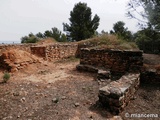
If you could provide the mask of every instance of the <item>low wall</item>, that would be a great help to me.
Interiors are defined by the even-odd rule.
[[[31,53],[43,58],[46,60],[51,61],[57,60],[65,58],[72,56],[75,56],[77,49],[77,44],[50,44],[52,45],[42,46],[35,46],[31,47]]]
[[[102,50],[92,49],[90,50],[86,48],[85,49],[81,49],[80,64],[85,65],[89,65],[102,68],[108,69],[112,72],[125,73],[126,71],[129,72],[135,72],[140,71],[141,67],[142,67],[143,63],[142,51],[126,51],[114,50],[110,50],[100,49]]]
[[[125,106],[127,106],[131,99],[134,95],[140,83],[140,74],[136,74],[132,73],[130,74],[129,74],[122,76],[119,80],[111,82],[111,83],[106,86],[99,89],[99,101],[105,106],[109,108],[111,112],[115,114],[119,114],[123,109],[124,111]]]

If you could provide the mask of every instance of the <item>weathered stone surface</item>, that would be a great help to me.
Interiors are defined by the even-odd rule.
[[[106,69],[110,69],[111,72],[123,73],[123,74],[127,71],[132,72],[136,72],[140,71],[143,64],[143,62],[142,51],[130,51],[112,50],[107,50],[103,49],[97,50],[99,49],[92,49],[90,50],[86,48],[85,49],[81,49],[80,64],[87,65],[89,65],[97,67],[101,67]]]
[[[90,65],[82,65],[80,64],[76,66],[77,70],[84,71],[86,71],[96,73],[98,72],[98,68],[94,67]]]
[[[102,70],[98,70],[97,79],[98,80],[104,79],[102,80],[110,79],[111,78],[111,74],[110,71]]]
[[[127,74],[121,77],[119,80],[111,82],[111,83],[104,87],[99,89],[99,101],[105,106],[109,107],[109,108],[113,113],[117,114],[123,110],[125,106],[129,103],[130,100],[133,96],[137,89],[139,85],[140,74],[129,73],[131,74]]]

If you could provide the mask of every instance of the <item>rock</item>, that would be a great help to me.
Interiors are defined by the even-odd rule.
[[[20,101],[23,102],[27,101],[26,100],[24,96]]]
[[[59,101],[59,99],[57,98],[53,98],[52,101],[54,103],[58,103]]]
[[[110,71],[102,70],[98,70],[97,79],[99,80],[103,79],[102,80],[110,79],[111,77],[111,75]]]
[[[66,99],[66,96],[62,96],[61,98],[62,100]]]
[[[14,92],[13,95],[15,96],[19,96],[20,95],[19,92]]]
[[[78,103],[73,104],[76,106],[74,107],[77,107],[81,105]]]

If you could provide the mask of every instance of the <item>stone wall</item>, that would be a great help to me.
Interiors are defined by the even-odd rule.
[[[14,49],[26,51],[26,52],[31,53],[46,60],[51,61],[57,60],[65,58],[72,56],[75,56],[77,49],[78,45],[76,44],[50,44],[46,45],[30,44],[11,44],[7,45],[0,45],[0,55],[2,55],[2,53],[8,50]]]
[[[111,112],[115,114],[119,114],[123,109],[124,111],[125,106],[127,106],[130,101],[134,96],[135,93],[139,86],[140,82],[140,74],[129,73],[131,74],[127,74],[121,77],[119,80],[111,82],[111,83],[106,86],[99,89],[99,101],[105,106],[109,108]]]
[[[43,46],[39,46],[31,47],[31,51],[33,55],[34,54],[45,59],[45,60],[52,61],[53,61],[65,58],[72,56],[75,56],[77,49],[77,44],[50,44],[52,45]]]
[[[110,50],[100,49],[102,50],[92,49],[91,50],[86,48],[85,49],[81,49],[80,64],[83,65],[90,65],[96,67],[108,69],[112,72],[125,73],[126,71],[129,72],[135,72],[140,71],[141,67],[142,67],[143,63],[142,51],[128,51],[114,50]]]

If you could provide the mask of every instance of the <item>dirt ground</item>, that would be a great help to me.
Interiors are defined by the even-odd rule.
[[[95,79],[96,75],[92,73],[80,72],[76,70],[76,65],[79,64],[79,60],[68,59],[63,61],[48,63],[46,62],[42,64],[36,64],[28,66],[26,69],[11,74],[11,79],[5,84],[0,84],[0,120],[105,120],[108,118],[114,117],[98,102],[98,92],[100,85]],[[125,120],[134,120],[131,118],[126,118],[125,115],[127,113],[132,114],[136,113],[140,114],[145,113],[159,114],[160,117],[160,87],[157,85],[141,85],[135,96],[135,99],[131,101],[124,111],[119,115]],[[142,120],[147,118],[134,118],[134,119]],[[4,73],[0,72],[0,77],[1,79]],[[149,118],[147,120],[151,120],[154,118]]]

